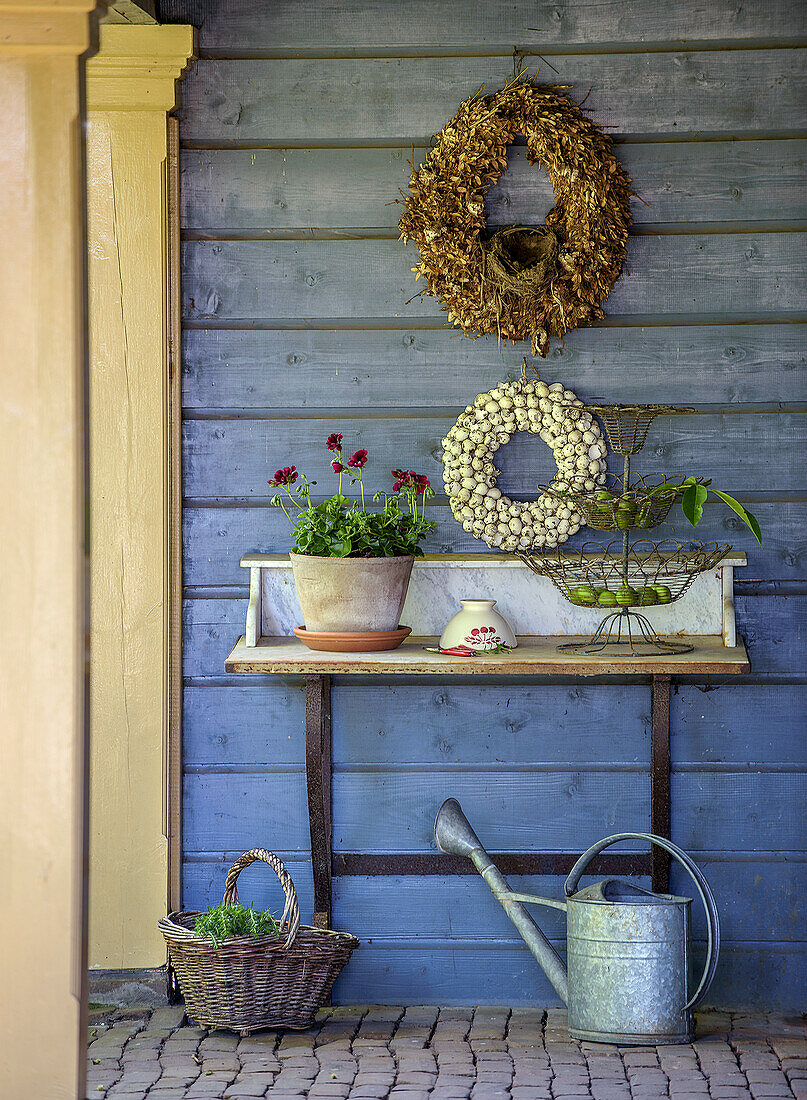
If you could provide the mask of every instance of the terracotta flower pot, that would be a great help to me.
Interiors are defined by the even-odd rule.
[[[360,558],[321,557],[289,553],[306,630],[334,632],[392,631],[398,628],[415,557]]]

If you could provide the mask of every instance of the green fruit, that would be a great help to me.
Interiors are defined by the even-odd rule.
[[[647,526],[650,518],[651,506],[651,502],[647,500],[642,503],[642,504],[638,511],[635,523],[636,527],[643,527]]]
[[[608,590],[602,590],[599,594],[597,600],[597,604],[602,607],[613,607],[617,606],[617,598],[615,594]]]
[[[618,503],[615,514],[618,528],[624,530],[629,528],[633,525],[637,510],[636,503],[630,498],[622,498]]]
[[[616,594],[616,601],[619,606],[625,607],[629,607],[639,602],[639,597],[635,589],[624,582],[618,590]]]
[[[581,606],[593,606],[596,602],[596,596],[594,590],[589,585],[584,585],[573,588],[569,594],[572,603]]]
[[[652,587],[643,587],[639,592],[639,601],[642,606],[650,606],[658,603],[658,596]]]
[[[658,604],[664,604],[668,603],[672,600],[670,589],[665,585],[658,583],[654,583],[651,587],[656,594]]]

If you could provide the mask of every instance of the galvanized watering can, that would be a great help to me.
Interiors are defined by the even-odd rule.
[[[569,1034],[572,1038],[613,1043],[647,1045],[686,1043],[693,1039],[693,1007],[703,998],[713,980],[719,951],[719,923],[715,900],[705,878],[689,856],[667,839],[639,832],[620,833],[597,842],[576,861],[565,883],[565,902],[513,892],[481,844],[455,799],[450,798],[441,805],[435,824],[435,837],[440,851],[470,858],[493,892],[568,1009]],[[655,893],[612,877],[577,892],[577,886],[588,864],[606,847],[625,839],[645,840],[664,848],[688,870],[707,913],[708,951],[703,973],[695,992],[690,994],[691,945],[690,940],[690,898]],[[567,911],[567,968],[521,903],[535,903]]]

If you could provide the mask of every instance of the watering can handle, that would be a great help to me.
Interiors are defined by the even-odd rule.
[[[575,863],[567,878],[564,889],[567,899],[573,895],[588,864],[607,847],[619,841],[630,839],[645,840],[665,850],[684,866],[695,884],[707,915],[707,957],[699,985],[684,1010],[694,1007],[706,993],[714,977],[718,958],[720,943],[719,919],[715,900],[707,881],[695,863],[684,851],[667,839],[649,833],[627,832],[607,837],[592,845]]]

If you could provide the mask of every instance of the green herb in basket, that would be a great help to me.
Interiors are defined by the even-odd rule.
[[[279,923],[269,910],[257,911],[251,903],[247,908],[239,904],[229,905],[222,903],[195,918],[195,933],[199,936],[210,936],[216,948],[225,940],[238,936],[260,937],[265,936],[279,936],[281,932]]]

